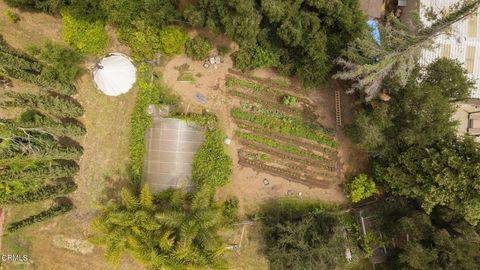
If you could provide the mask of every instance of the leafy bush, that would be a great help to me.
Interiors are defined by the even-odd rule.
[[[66,213],[73,209],[73,204],[70,202],[65,202],[65,203],[53,205],[47,211],[43,211],[38,214],[30,216],[27,218],[7,225],[7,233],[12,233],[20,229],[33,224],[41,222],[46,220]]]
[[[223,143],[224,135],[218,128],[211,130],[207,130],[205,136],[205,140],[202,145],[193,158],[192,167],[192,180],[198,185],[207,185],[213,187],[219,187],[227,184],[232,173],[232,161],[227,152]]]
[[[267,68],[276,67],[279,62],[279,55],[272,50],[267,48],[259,47],[261,46],[257,46],[252,48],[239,50],[233,54],[233,58],[235,66],[236,67],[243,71],[258,68]]]
[[[13,23],[18,23],[16,22],[20,21],[20,17],[15,13],[10,10],[5,10],[4,12],[5,16],[9,19],[9,21]]]
[[[201,61],[206,59],[209,55],[211,48],[210,42],[205,38],[201,37],[196,37],[188,40],[186,44],[186,52],[187,56],[188,56],[194,60],[196,60]]]
[[[160,34],[160,30],[157,28],[152,26],[146,25],[143,21],[139,21],[130,26],[121,28],[117,31],[117,35],[119,40],[127,44],[131,49],[133,58],[137,60],[142,60],[146,58],[150,59],[154,57],[155,53],[159,52],[161,49]]]
[[[286,95],[282,97],[282,104],[289,106],[294,106],[297,102],[297,101],[296,97],[288,95]]]
[[[229,49],[228,47],[224,47],[222,46],[217,48],[218,52],[219,55],[223,57],[227,54],[229,53]]]
[[[158,105],[162,104],[167,105],[175,105],[178,99],[176,96],[172,95],[170,89],[158,82],[161,80],[159,78],[152,83],[149,82],[152,72],[151,68],[146,65],[141,65],[139,68],[139,74],[138,81],[139,89],[133,112],[130,120],[132,128],[131,127],[130,144],[129,148],[130,152],[130,166],[131,180],[135,183],[140,183],[141,170],[143,162],[143,157],[145,153],[145,132],[152,125],[150,116],[146,113],[146,111],[149,104]]]
[[[184,50],[184,46],[188,38],[185,32],[181,28],[174,26],[167,26],[160,31],[160,47],[163,53],[170,56],[171,55],[182,54]]]
[[[75,48],[81,53],[102,54],[106,50],[108,43],[108,36],[103,22],[99,21],[91,22],[84,20],[78,19],[71,15],[67,8],[61,11],[62,19],[62,36],[63,40]]]
[[[0,106],[11,107],[19,107],[33,109],[33,110],[37,109],[59,117],[71,117],[73,118],[82,116],[84,112],[84,108],[76,101],[67,97],[58,95],[37,95],[26,93],[8,92],[4,95],[10,99],[0,102]]]
[[[237,214],[239,207],[239,202],[238,198],[234,197],[235,198],[231,198],[225,201],[223,205],[223,215],[229,219],[234,219]]]
[[[79,74],[81,70],[80,65],[83,58],[81,54],[74,50],[68,47],[53,43],[47,43],[42,49],[33,49],[32,51],[37,58],[43,63],[44,67],[41,74],[44,79],[49,82],[55,82],[59,84],[64,88],[69,88],[73,91],[75,87],[73,83],[75,79]]]
[[[346,187],[348,194],[348,196],[352,202],[358,202],[362,200],[372,196],[378,193],[376,186],[374,181],[365,174],[360,174],[347,184]]]

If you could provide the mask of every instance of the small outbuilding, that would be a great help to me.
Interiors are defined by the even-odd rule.
[[[97,88],[105,94],[111,96],[117,96],[126,93],[132,88],[136,81],[136,69],[129,57],[121,53],[110,53],[101,59],[93,68],[92,74]]]

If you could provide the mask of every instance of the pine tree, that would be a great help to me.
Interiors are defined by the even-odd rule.
[[[410,73],[415,68],[416,60],[419,56],[422,50],[432,46],[434,38],[444,33],[455,23],[463,20],[468,16],[477,11],[480,6],[480,0],[466,0],[461,4],[457,4],[451,7],[449,13],[441,15],[434,14],[435,20],[429,27],[423,27],[417,23],[418,31],[413,33],[392,14],[387,17],[387,22],[385,26],[380,26],[382,37],[381,45],[377,44],[373,38],[369,29],[365,30],[363,36],[354,41],[337,61],[340,66],[344,68],[339,72],[333,77],[351,82],[353,82],[348,92],[363,91],[368,101],[377,96],[381,90],[385,79],[391,77],[396,77],[401,83],[406,84]]]

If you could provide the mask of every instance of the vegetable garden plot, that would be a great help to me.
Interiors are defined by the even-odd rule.
[[[337,165],[338,161],[338,144],[335,138],[335,132],[324,127],[312,120],[317,118],[313,113],[311,100],[297,93],[293,96],[291,92],[282,91],[270,85],[266,86],[254,80],[242,78],[240,74],[234,74],[238,77],[229,76],[226,81],[227,90],[230,95],[240,99],[240,107],[232,108],[230,114],[238,128],[234,135],[243,147],[239,152],[239,164],[283,178],[287,180],[303,184],[309,187],[330,188],[338,181]],[[289,96],[289,102],[285,102],[282,97]]]

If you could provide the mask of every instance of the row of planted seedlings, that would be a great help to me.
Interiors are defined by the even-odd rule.
[[[308,99],[298,96],[293,96],[297,104],[284,104],[281,98],[285,93],[274,88],[265,86],[249,80],[244,80],[234,77],[228,77],[226,84],[230,94],[241,99],[240,106],[231,110],[231,115],[239,128],[235,134],[240,143],[246,147],[239,152],[240,162],[244,165],[268,172],[275,175],[280,175],[289,180],[302,183],[309,186],[318,186],[325,187],[327,180],[336,176],[337,143],[333,132],[315,123],[305,120],[303,112],[304,107],[311,105]]]

